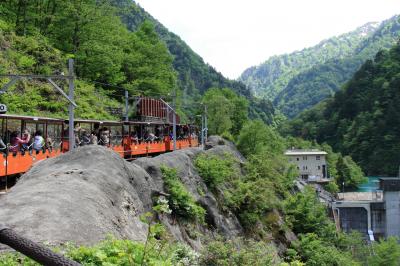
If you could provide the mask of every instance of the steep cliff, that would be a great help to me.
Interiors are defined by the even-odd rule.
[[[177,151],[152,158],[140,158],[132,163],[124,161],[114,151],[98,146],[86,146],[52,159],[39,162],[29,172],[22,176],[19,182],[0,201],[0,221],[24,235],[36,241],[57,245],[67,242],[82,244],[93,244],[105,238],[108,233],[120,238],[139,240],[145,240],[148,226],[140,221],[140,215],[151,210],[153,206],[153,196],[164,193],[164,184],[160,168],[162,164],[177,169],[181,180],[194,197],[206,210],[206,225],[189,225],[166,215],[159,218],[174,238],[187,243],[197,250],[202,246],[199,237],[193,237],[193,230],[197,231],[203,236],[210,236],[217,233],[229,238],[242,235],[243,229],[234,214],[220,212],[215,197],[207,188],[202,179],[197,173],[193,164],[194,157],[201,152],[217,154],[232,153],[239,161],[243,159],[232,145],[218,145],[216,141],[210,143],[210,149],[206,151],[196,148]]]

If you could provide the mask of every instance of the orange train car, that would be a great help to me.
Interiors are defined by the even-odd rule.
[[[0,188],[1,182],[6,176],[13,176],[21,174],[25,172],[35,163],[42,160],[60,155],[60,154],[69,150],[68,131],[68,120],[40,117],[12,115],[0,115],[0,128],[1,140],[7,147],[0,147]],[[97,144],[111,148],[124,158],[133,158],[139,156],[144,156],[153,155],[173,151],[172,130],[171,124],[160,122],[127,122],[105,121],[76,119],[74,124],[75,140],[76,146],[90,145],[92,140],[91,135],[95,135]],[[182,149],[198,146],[197,132],[197,128],[191,125],[177,125],[177,134],[176,149]],[[33,139],[34,133],[40,131],[44,140],[43,147],[36,150],[32,148],[31,142],[19,146],[17,150],[11,145],[15,140],[15,135],[20,139],[24,138],[23,130],[28,129]]]

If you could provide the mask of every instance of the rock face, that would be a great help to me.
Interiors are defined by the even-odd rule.
[[[105,238],[108,233],[120,238],[126,238],[136,240],[145,240],[147,232],[147,225],[141,222],[139,218],[141,214],[151,210],[153,204],[152,197],[155,192],[163,192],[164,190],[160,166],[164,165],[176,168],[183,183],[192,194],[207,211],[207,220],[211,226],[197,226],[196,230],[200,231],[204,234],[211,234],[216,231],[228,237],[233,237],[241,235],[243,231],[236,217],[231,214],[223,214],[219,211],[217,201],[212,193],[208,192],[207,188],[194,168],[193,161],[195,155],[202,152],[223,154],[229,152],[237,156],[238,152],[230,145],[217,145],[224,143],[216,139],[209,150],[203,151],[197,147],[161,155],[153,158],[141,158],[131,163],[120,158],[114,151],[98,146],[86,146],[52,159],[48,159],[37,164],[27,173],[21,177],[20,181],[14,186],[8,194],[1,197],[0,202],[0,224],[6,225],[32,240],[57,245],[66,242],[71,242],[79,244],[93,244]],[[194,248],[200,248],[201,244],[195,237],[191,236],[186,227],[168,217],[161,217],[162,221],[176,239],[187,242]],[[199,187],[204,193],[200,196]]]

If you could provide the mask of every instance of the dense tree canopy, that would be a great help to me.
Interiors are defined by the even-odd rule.
[[[348,83],[334,96],[310,110],[303,113],[297,118],[282,126],[281,131],[286,134],[292,134],[311,140],[315,139],[319,142],[327,142],[335,149],[346,155],[350,155],[362,168],[369,175],[377,174],[382,175],[397,175],[400,159],[398,155],[400,151],[399,135],[400,131],[400,112],[398,107],[400,103],[400,97],[398,90],[400,83],[400,45],[396,45],[389,51],[382,51],[377,54],[374,60],[367,61]]]
[[[129,90],[131,94],[142,94],[160,97],[168,95],[173,89],[177,89],[176,80],[176,73],[172,65],[173,59],[164,42],[160,40],[152,23],[145,20],[135,31],[130,33],[117,14],[117,9],[104,1],[100,2],[92,0],[76,1],[70,1],[48,0],[49,1],[8,1],[1,4],[0,12],[7,15],[2,17],[1,35],[3,46],[10,45],[6,53],[2,54],[3,63],[0,70],[4,73],[26,73],[49,74],[65,71],[65,63],[67,58],[74,58],[76,75],[87,83],[78,83],[77,95],[82,90],[78,103],[77,114],[82,117],[101,118],[112,117],[103,110],[99,111],[96,104],[85,104],[88,98],[92,98],[99,94],[104,97],[120,100],[124,92],[104,84],[119,85]],[[44,113],[51,111],[53,115],[62,115],[66,110],[60,102],[55,101],[58,97],[54,98],[51,93],[41,93],[33,88],[35,84],[28,83],[23,88],[19,82],[16,89],[11,87],[11,91],[18,91],[25,94],[21,96],[13,94],[3,96],[3,101],[8,104],[11,112],[30,114]],[[109,103],[101,106],[119,106],[119,102],[108,99],[104,101]],[[22,99],[30,97],[29,104],[23,104]],[[95,86],[84,87],[95,81]],[[87,90],[93,90],[92,95]],[[86,110],[80,113],[80,108]]]
[[[243,97],[238,95],[228,88],[221,89],[213,88],[206,92],[203,98],[203,102],[207,107],[207,114],[209,123],[208,127],[210,134],[216,134],[220,135],[226,133],[233,135],[237,135],[248,118],[248,112],[249,102]]]

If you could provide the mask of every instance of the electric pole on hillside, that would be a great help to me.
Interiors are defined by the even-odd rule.
[[[204,143],[205,145],[204,138],[205,134],[204,133],[204,113],[202,113],[201,118],[201,133],[200,131],[201,135],[201,146],[203,150],[204,148]]]
[[[167,120],[170,124],[171,123],[170,116],[171,112],[172,114],[173,132],[173,147],[175,151],[176,149],[176,121],[175,98],[175,92],[174,90],[172,97],[172,106],[171,106],[165,101],[161,98],[160,99],[166,106],[167,116]]]
[[[177,115],[175,108],[176,110],[176,91],[174,87],[173,96],[173,101],[172,105],[173,111],[173,146],[174,152],[176,149],[176,113]]]
[[[68,76],[69,90],[69,94],[67,98],[70,102],[69,107],[69,150],[73,150],[75,147],[74,125],[74,108],[77,106],[74,101],[74,76],[73,59],[69,59],[68,62],[68,70],[69,78]],[[53,85],[54,87],[58,88],[60,92],[63,92],[61,88],[59,88],[54,83]]]
[[[69,150],[73,150],[75,148],[74,125],[74,108],[78,106],[76,104],[74,101],[74,80],[75,78],[73,66],[73,59],[68,59],[68,75],[61,74],[57,75],[38,75],[8,74],[0,75],[0,78],[10,78],[10,81],[3,86],[0,94],[3,94],[7,92],[8,88],[15,84],[18,81],[23,79],[30,80],[34,79],[43,80],[47,80],[55,89],[57,91],[69,101]],[[69,83],[69,88],[68,95],[52,80],[56,79],[61,80],[65,80]]]
[[[205,138],[204,143],[204,145],[208,137],[207,134],[208,134],[207,121],[208,123],[207,118],[207,105],[204,105],[204,129],[205,133],[204,134]]]
[[[125,90],[125,122],[128,122],[129,112],[129,95],[128,90]]]

